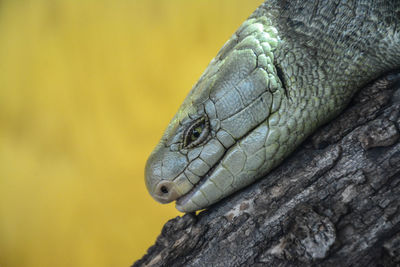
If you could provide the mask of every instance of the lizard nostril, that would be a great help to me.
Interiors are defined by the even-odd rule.
[[[154,190],[152,196],[158,201],[162,203],[168,203],[177,199],[180,195],[176,189],[177,185],[170,181],[160,181]]]
[[[168,194],[169,191],[167,187],[165,186],[161,186],[160,190],[162,194]]]

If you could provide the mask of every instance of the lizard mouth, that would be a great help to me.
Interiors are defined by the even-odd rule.
[[[213,172],[217,165],[216,163],[206,174],[201,177],[200,181],[195,184],[191,190],[184,195],[180,197],[176,200],[176,206],[179,207],[183,207],[192,197],[196,192],[198,192],[202,185],[206,182]]]

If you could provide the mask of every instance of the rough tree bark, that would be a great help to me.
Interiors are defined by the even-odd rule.
[[[142,259],[136,262],[133,266],[400,266],[400,84],[398,80],[400,74],[388,76],[367,87],[357,94],[346,110],[336,119],[319,130],[277,168],[258,182],[197,215],[189,214],[173,219],[166,223],[156,242]]]

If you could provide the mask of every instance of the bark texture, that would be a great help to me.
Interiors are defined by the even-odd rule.
[[[400,85],[399,80],[400,74],[396,73],[387,76],[361,90],[341,115],[312,135],[308,140],[277,168],[256,183],[222,201],[197,215],[189,214],[173,219],[166,223],[156,242],[142,259],[136,262],[133,266],[400,266]]]

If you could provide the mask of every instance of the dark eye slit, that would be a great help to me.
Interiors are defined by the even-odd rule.
[[[209,126],[208,117],[204,116],[195,121],[184,131],[183,136],[183,147],[186,148],[191,148],[196,146],[203,142],[207,136],[209,131]],[[194,130],[200,126],[202,130],[200,134],[199,132],[194,133]],[[198,139],[194,140],[191,140],[191,139],[192,134],[193,135]]]

